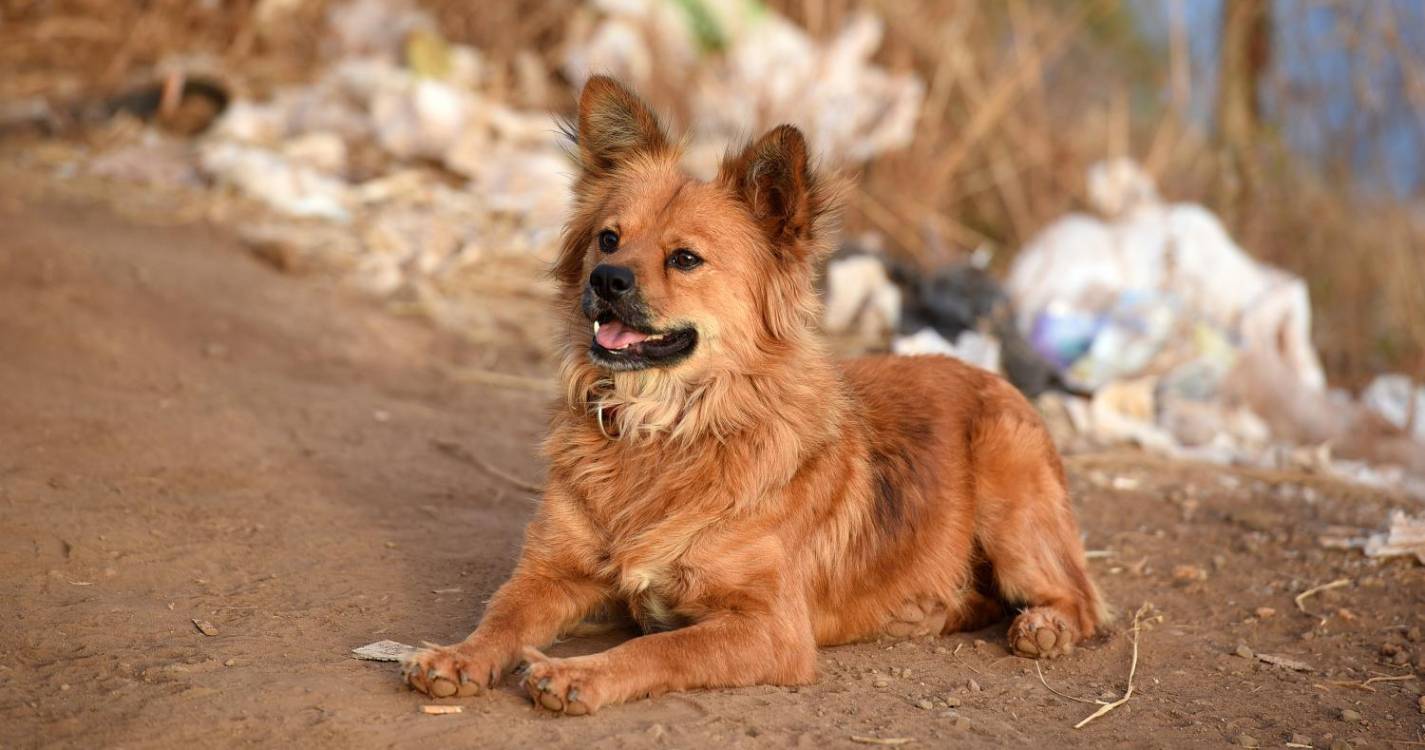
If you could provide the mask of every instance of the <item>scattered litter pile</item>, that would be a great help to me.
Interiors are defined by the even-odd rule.
[[[1413,556],[1425,565],[1425,517],[1413,517],[1397,510],[1390,515],[1387,531],[1361,536],[1328,535],[1321,538],[1322,545],[1329,548],[1346,549],[1360,549],[1369,557]]]
[[[883,23],[868,12],[853,16],[839,35],[826,44],[817,43],[803,29],[753,0],[718,2],[662,2],[658,0],[595,0],[599,21],[574,27],[563,72],[577,87],[595,72],[613,73],[643,92],[678,91],[686,95],[677,103],[694,137],[687,150],[687,166],[696,174],[711,176],[728,145],[778,123],[792,123],[803,129],[822,160],[835,164],[858,164],[879,153],[909,145],[925,91],[924,83],[912,73],[893,74],[869,62],[882,41]]]
[[[260,100],[241,95],[243,81],[229,79],[221,116],[197,138],[165,136],[155,127],[85,162],[91,173],[117,180],[189,186],[252,209],[219,213],[216,218],[234,223],[260,257],[289,272],[323,269],[348,275],[365,290],[408,303],[440,322],[467,332],[530,324],[528,315],[499,310],[492,297],[535,299],[549,290],[543,269],[551,262],[568,202],[574,164],[554,113],[516,108],[509,101],[545,102],[552,75],[534,54],[521,55],[515,91],[478,49],[447,42],[427,13],[402,0],[349,0],[328,9],[327,64],[307,82],[278,90]],[[599,0],[573,14],[562,45],[564,76],[577,87],[594,71],[613,71],[648,92],[678,91],[681,119],[696,135],[686,151],[690,170],[710,173],[732,141],[790,119],[806,127],[826,162],[852,165],[910,140],[925,85],[912,74],[891,74],[870,63],[883,29],[874,15],[856,15],[838,37],[825,44],[757,2],[691,3]],[[157,111],[175,90],[183,94],[182,65],[172,65],[166,82],[145,90]],[[270,16],[293,4],[271,3]]]
[[[419,11],[396,4],[359,0],[333,9],[329,20],[338,44],[334,63],[311,83],[281,91],[266,102],[237,100],[199,145],[201,171],[214,182],[263,203],[281,217],[318,219],[329,226],[321,232],[277,222],[250,231],[260,243],[293,245],[298,254],[356,253],[349,266],[364,287],[382,294],[451,277],[474,262],[501,255],[547,261],[567,202],[570,169],[553,117],[546,113],[518,111],[485,93],[486,77],[479,51],[446,42],[436,34],[434,22]],[[346,230],[334,239],[331,225]]]
[[[1225,463],[1321,472],[1425,497],[1425,388],[1398,374],[1379,377],[1357,402],[1344,392],[1330,390],[1310,338],[1310,302],[1303,280],[1256,262],[1235,244],[1217,218],[1201,206],[1162,202],[1151,178],[1130,160],[1097,164],[1088,175],[1089,199],[1101,216],[1073,214],[1052,223],[1016,255],[1003,289],[975,263],[939,269],[922,276],[880,261],[874,252],[854,251],[832,263],[828,271],[828,305],[824,325],[830,332],[865,336],[877,330],[891,331],[893,352],[947,354],[1002,373],[1028,395],[1036,397],[1064,439],[1097,446],[1127,442],[1177,457]]]

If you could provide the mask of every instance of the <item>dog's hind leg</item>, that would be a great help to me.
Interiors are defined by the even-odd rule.
[[[1024,411],[1000,410],[977,426],[973,451],[976,468],[976,536],[991,566],[997,591],[1007,603],[1024,607],[1009,628],[1009,642],[1015,653],[1032,658],[1050,658],[1069,652],[1075,643],[1093,634],[1105,615],[1098,591],[1088,576],[1083,550],[1059,460],[1041,421]]]

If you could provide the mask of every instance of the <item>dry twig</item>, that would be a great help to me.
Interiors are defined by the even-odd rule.
[[[1151,608],[1151,604],[1145,603],[1135,612],[1131,629],[1132,635],[1132,656],[1126,689],[1123,697],[1111,702],[1104,703],[1093,713],[1074,725],[1074,729],[1079,729],[1127,702],[1132,696],[1134,692],[1134,679],[1138,662],[1139,652],[1139,643],[1144,614]]]
[[[1039,659],[1035,660],[1036,671],[1041,682],[1051,693],[1065,699],[1082,703],[1104,705],[1105,701],[1081,698],[1068,695],[1059,691],[1048,685],[1041,668]]]
[[[432,445],[441,451],[454,458],[473,464],[482,470],[519,488],[534,493],[542,493],[542,487],[512,474],[499,467],[488,462],[456,443],[450,441],[437,439],[432,441]]]
[[[1304,604],[1305,599],[1325,591],[1345,586],[1351,583],[1350,579],[1343,578],[1324,584],[1309,589],[1296,596],[1294,601],[1299,610],[1305,613],[1309,613]]]
[[[1412,674],[1395,676],[1383,675],[1370,678],[1361,682],[1341,681],[1331,681],[1324,684],[1331,686],[1355,688],[1374,693],[1376,690],[1369,686],[1373,683],[1378,682],[1389,682],[1410,680],[1417,679],[1417,675]]]
[[[551,394],[557,390],[556,385],[553,381],[546,378],[530,377],[496,371],[466,368],[450,372],[452,378],[464,382],[470,382],[499,388],[531,391],[544,394]]]

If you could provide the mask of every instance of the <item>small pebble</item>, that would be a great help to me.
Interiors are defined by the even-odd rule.
[[[63,691],[67,691],[71,689],[71,686],[67,683],[65,683],[60,685],[60,690]]]
[[[1242,747],[1253,748],[1260,748],[1260,743],[1256,738],[1246,734],[1241,734],[1235,738],[1235,744]]]
[[[237,664],[236,659],[230,658],[224,661],[224,667],[232,667]]]
[[[959,718],[958,712],[953,710],[948,710],[941,713],[940,716],[943,718],[954,720]]]
[[[982,689],[978,682],[974,679],[970,679],[967,684],[967,686],[971,692],[980,692]]]
[[[949,649],[943,646],[938,646],[934,648],[934,653],[940,655],[947,654],[949,653]]]
[[[211,637],[219,634],[218,629],[208,621],[193,619],[192,621],[195,626],[203,635]]]
[[[1255,610],[1256,616],[1260,619],[1270,619],[1276,615],[1276,609],[1269,607],[1260,607]]]
[[[1172,576],[1177,585],[1185,585],[1199,581],[1206,580],[1207,576],[1207,572],[1201,568],[1195,565],[1186,564],[1173,567]]]
[[[934,708],[933,704],[930,700],[924,699],[920,699],[916,704],[917,707],[926,710],[931,710]]]
[[[961,706],[962,702],[960,698],[953,696],[948,696],[944,699],[947,706],[954,708]],[[1425,711],[1425,703],[1422,703],[1422,711]]]
[[[955,721],[954,728],[959,731],[968,731],[972,725],[968,717],[960,716]]]
[[[1310,736],[1298,733],[1295,733],[1291,735],[1290,743],[1297,745],[1303,745],[1310,746],[1313,744],[1312,739]]]
[[[1250,660],[1255,658],[1254,652],[1245,644],[1239,644],[1234,653],[1238,656]]]
[[[1421,695],[1418,700],[1418,705],[1419,711],[1423,714],[1425,714],[1425,695]]]
[[[1341,713],[1341,720],[1348,722],[1358,722],[1362,720],[1362,714],[1355,710],[1351,709],[1343,709]]]
[[[883,678],[879,678],[881,679],[877,679],[873,682],[873,686],[877,688],[884,688],[889,685],[889,681]]]

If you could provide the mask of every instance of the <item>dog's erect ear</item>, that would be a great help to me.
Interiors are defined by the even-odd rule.
[[[579,102],[577,139],[581,165],[588,176],[605,176],[632,155],[641,152],[657,153],[669,149],[668,140],[656,116],[638,97],[612,78],[600,75],[590,78],[583,88]]]
[[[832,208],[830,196],[810,166],[806,141],[798,129],[790,125],[781,125],[770,131],[737,155],[727,158],[721,168],[720,179],[740,196],[779,251],[803,249],[815,236],[819,220]]]

